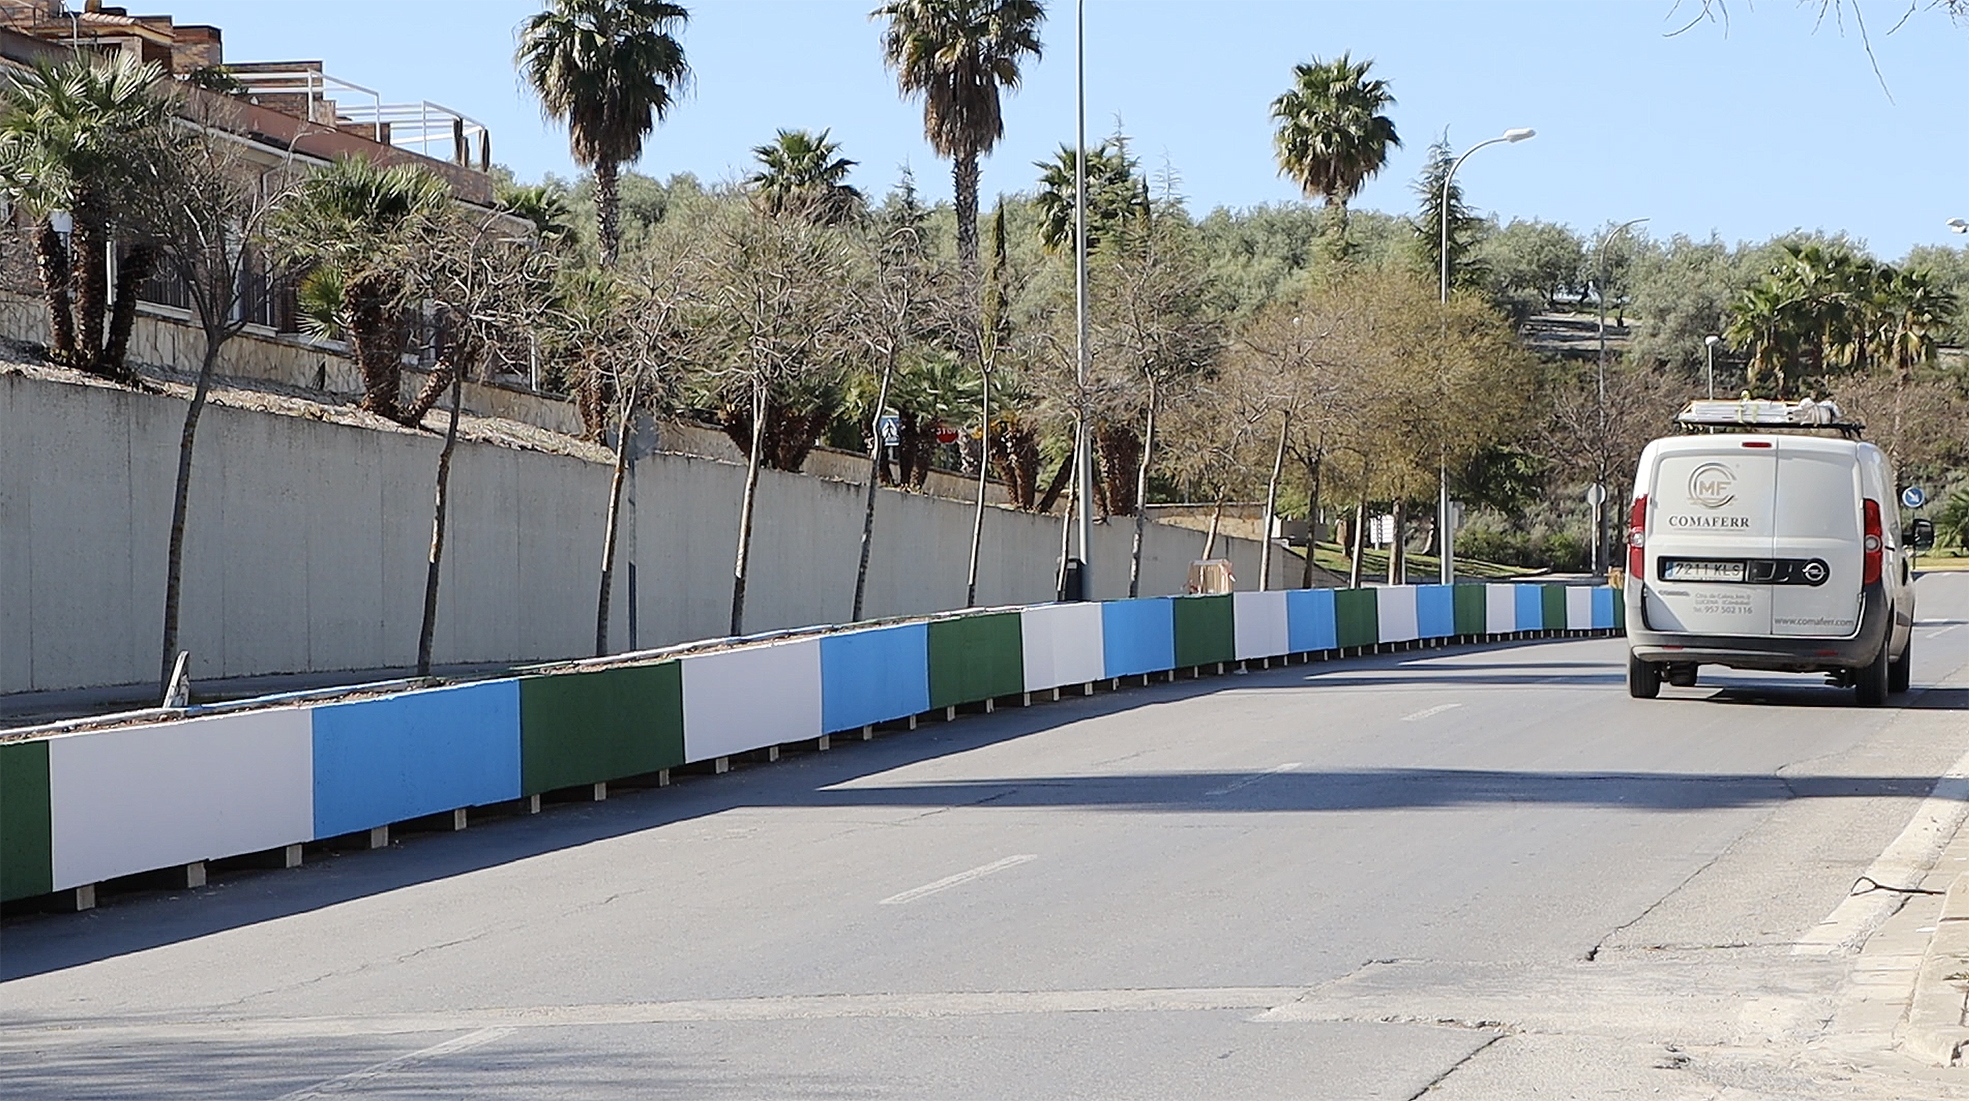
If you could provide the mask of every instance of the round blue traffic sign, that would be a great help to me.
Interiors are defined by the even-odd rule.
[[[1917,486],[1910,486],[1905,488],[1901,496],[1901,501],[1904,507],[1911,509],[1918,509],[1924,506],[1928,500],[1924,490]]]

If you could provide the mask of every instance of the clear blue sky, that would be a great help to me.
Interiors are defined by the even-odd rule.
[[[1426,145],[1446,128],[1459,148],[1519,125],[1538,129],[1536,140],[1479,152],[1458,176],[1472,205],[1505,217],[1540,217],[1584,229],[1646,215],[1649,232],[1755,240],[1794,228],[1848,231],[1891,260],[1916,244],[1963,244],[1942,223],[1969,212],[1969,30],[1926,10],[1888,34],[1905,6],[1897,0],[1861,4],[1888,91],[1882,91],[1852,24],[1814,26],[1813,9],[1778,0],[1731,2],[1731,21],[1667,35],[1699,8],[1694,0],[1631,0],[1623,3],[1362,3],[1094,0],[1087,7],[1089,138],[1109,132],[1118,113],[1151,170],[1168,158],[1197,212],[1293,198],[1295,190],[1275,174],[1267,109],[1298,61],[1352,51],[1392,84],[1404,147],[1357,201],[1359,207],[1405,212]],[[648,144],[640,171],[727,179],[746,172],[750,150],[782,127],[830,128],[859,166],[854,183],[879,195],[908,161],[928,197],[949,197],[948,171],[920,138],[920,107],[900,101],[879,57],[871,0],[714,0],[696,3],[683,41],[697,76],[695,88]],[[166,0],[138,7],[223,26],[230,61],[323,59],[331,74],[378,89],[387,102],[432,99],[489,123],[496,157],[526,179],[573,172],[562,133],[544,124],[511,70],[513,28],[538,2]],[[1043,59],[1006,106],[1006,136],[984,167],[984,195],[1032,187],[1033,162],[1073,135],[1073,5],[1054,0]]]

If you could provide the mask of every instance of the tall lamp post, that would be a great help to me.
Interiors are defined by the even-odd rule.
[[[1962,218],[1951,218],[1946,223],[1947,227],[1952,231],[1959,234],[1964,233],[1969,233],[1969,222]]]
[[[1449,297],[1449,227],[1451,186],[1455,174],[1463,162],[1480,149],[1499,143],[1516,143],[1534,137],[1536,132],[1530,128],[1512,128],[1500,136],[1480,142],[1466,150],[1454,160],[1443,182],[1440,208],[1440,268],[1439,301],[1446,305]],[[1454,584],[1454,558],[1452,520],[1445,458],[1439,465],[1439,495],[1437,521],[1440,548],[1439,581],[1444,584]]]
[[[1714,379],[1714,350],[1721,339],[1719,335],[1711,334],[1704,337],[1706,356],[1706,373],[1707,393],[1709,400],[1714,400],[1715,396]]]
[[[1086,164],[1084,53],[1084,0],[1076,0],[1076,110],[1075,207],[1075,287],[1077,408],[1075,446],[1075,481],[1074,506],[1078,508],[1079,578],[1080,599],[1092,599],[1091,555],[1092,517],[1091,435],[1087,397],[1089,377]]]
[[[1595,485],[1602,500],[1606,492],[1606,441],[1607,423],[1605,378],[1606,356],[1606,251],[1610,241],[1633,227],[1650,220],[1644,217],[1629,220],[1603,234],[1598,244],[1596,297],[1598,306],[1597,411],[1598,430]],[[1606,547],[1604,510],[1596,505],[1593,518],[1595,539],[1591,556],[1593,574],[1597,576],[1606,568]]]

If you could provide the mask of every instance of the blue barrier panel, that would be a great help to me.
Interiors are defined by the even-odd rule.
[[[1290,651],[1300,653],[1338,649],[1334,589],[1323,589],[1293,590],[1287,593],[1288,634]]]
[[[1619,594],[1609,587],[1602,587],[1592,590],[1592,605],[1591,626],[1595,629],[1610,629],[1616,626],[1614,605]]]
[[[458,808],[517,799],[521,796],[520,693],[518,680],[505,680],[411,693],[381,699],[317,706],[312,713],[314,837],[326,838]]]
[[[1175,667],[1174,613],[1171,598],[1158,597],[1104,602],[1102,606],[1105,675],[1110,678],[1164,671]]]
[[[825,732],[844,731],[919,714],[930,709],[927,624],[920,623],[824,636],[820,641],[822,727]]]
[[[1455,618],[1455,595],[1452,586],[1435,584],[1418,586],[1416,593],[1418,635],[1422,638],[1448,637],[1457,634]]]
[[[1545,629],[1544,586],[1536,584],[1514,584],[1515,631],[1536,631]]]

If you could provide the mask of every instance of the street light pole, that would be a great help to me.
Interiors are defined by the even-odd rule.
[[[1953,232],[1960,234],[1965,233],[1969,233],[1969,221],[1959,217],[1949,219],[1946,223],[1947,227]]]
[[[1082,599],[1092,599],[1091,569],[1092,503],[1091,436],[1087,398],[1089,381],[1086,162],[1084,55],[1084,0],[1076,0],[1076,100],[1075,217],[1075,285],[1077,410],[1075,452],[1076,503],[1079,510],[1078,518],[1080,563],[1080,592]]]
[[[1606,475],[1606,438],[1607,426],[1605,377],[1606,355],[1606,250],[1611,240],[1634,226],[1650,220],[1644,217],[1630,220],[1608,231],[1600,240],[1598,246],[1598,278],[1596,292],[1598,307],[1597,409],[1598,437],[1596,444],[1596,484],[1604,498]],[[1592,571],[1597,577],[1605,570],[1606,548],[1603,510],[1596,509],[1594,520],[1594,543],[1591,556]]]
[[[1714,349],[1721,339],[1719,335],[1711,334],[1704,337],[1706,356],[1706,378],[1708,399],[1714,400],[1715,395],[1713,365],[1714,367]]]
[[[1440,268],[1439,301],[1446,305],[1449,297],[1449,227],[1451,186],[1455,173],[1462,163],[1478,150],[1494,144],[1519,142],[1534,137],[1536,132],[1530,128],[1512,128],[1499,137],[1486,140],[1469,148],[1453,161],[1443,181],[1440,208]],[[1454,555],[1452,521],[1445,457],[1439,464],[1439,497],[1436,523],[1439,536],[1439,581],[1445,585],[1454,583]]]

